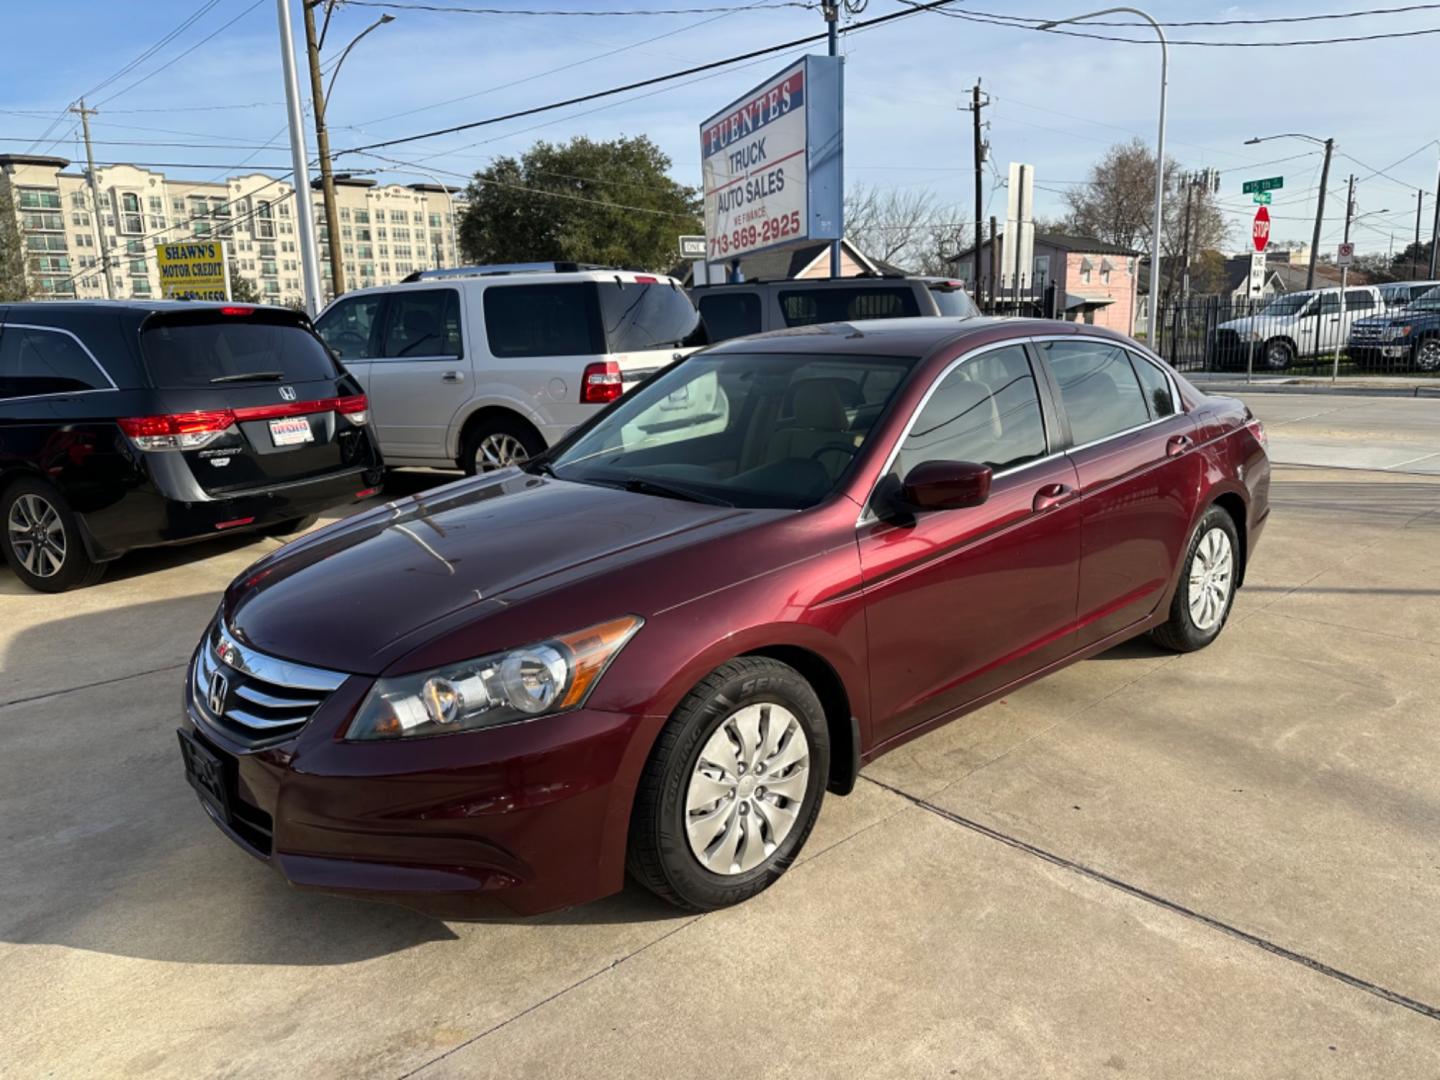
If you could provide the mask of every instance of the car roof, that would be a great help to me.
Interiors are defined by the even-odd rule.
[[[796,327],[728,340],[705,349],[705,353],[805,353],[819,351],[842,354],[923,357],[940,350],[1039,336],[1083,334],[1111,339],[1118,344],[1134,344],[1121,334],[1101,327],[1055,320],[1000,317],[960,317],[931,316],[839,322]]]
[[[858,275],[838,278],[760,278],[737,282],[695,285],[690,287],[690,291],[701,292],[761,286],[781,286],[804,289],[811,288],[827,288],[870,287],[879,284],[894,284],[952,280],[945,278],[933,278],[915,275]]]
[[[503,272],[430,278],[349,290],[336,300],[353,296],[419,289],[429,289],[444,285],[473,286],[500,284],[529,284],[591,282],[606,282],[618,279],[628,284],[647,279],[640,282],[672,285],[678,289],[684,289],[679,281],[668,275],[642,271],[618,270],[605,270]]]

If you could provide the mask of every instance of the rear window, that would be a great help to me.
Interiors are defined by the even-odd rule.
[[[700,318],[688,296],[681,290],[667,283],[609,281],[596,283],[608,350],[615,353],[671,348],[685,343],[698,327]]]
[[[760,297],[755,292],[736,292],[704,296],[699,300],[699,311],[711,342],[718,342],[741,336],[760,332],[762,326]]]
[[[941,316],[966,317],[980,315],[978,308],[961,286],[951,286],[947,284],[935,284],[929,286],[929,292]]]
[[[152,386],[159,388],[187,388],[256,382],[279,382],[294,383],[334,379],[339,373],[324,344],[303,326],[258,312],[250,316],[221,316],[198,312],[150,319],[141,333],[141,349]]]
[[[817,288],[780,292],[778,298],[787,327],[883,318],[919,316],[920,310],[911,286],[877,286],[861,288]]]

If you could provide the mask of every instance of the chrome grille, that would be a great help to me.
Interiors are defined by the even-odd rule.
[[[195,659],[191,673],[193,705],[204,720],[247,745],[279,741],[300,731],[327,697],[344,682],[348,675],[273,658],[241,644],[217,621],[209,631]]]
[[[1350,336],[1353,341],[1376,341],[1383,340],[1386,327],[1378,325],[1369,325],[1357,323],[1352,326]]]

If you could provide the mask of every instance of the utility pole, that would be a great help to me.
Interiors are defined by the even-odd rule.
[[[989,100],[982,100],[981,82],[979,78],[972,89],[972,101],[968,111],[972,111],[973,127],[974,191],[974,272],[976,295],[980,286],[981,275],[981,243],[983,224],[983,205],[982,192],[983,174],[982,169],[987,149],[982,136],[981,110],[989,105]]]
[[[989,219],[990,278],[989,298],[990,302],[988,314],[993,314],[997,300],[996,292],[999,272],[997,217],[992,215]]]
[[[1325,151],[1317,203],[1316,218],[1313,231],[1309,265],[1307,271],[1306,290],[1312,289],[1314,285],[1315,264],[1318,259],[1325,200],[1330,166],[1334,147],[1334,138],[1327,138],[1324,143]]]
[[[1332,385],[1337,380],[1340,355],[1347,336],[1346,311],[1346,291],[1348,283],[1348,264],[1341,267],[1340,322],[1336,335],[1335,348],[1332,366]],[[1354,193],[1356,178],[1352,173],[1349,177],[1343,242],[1347,245],[1350,241],[1351,224],[1354,214]]]
[[[838,57],[838,24],[841,0],[822,0],[822,13],[827,24],[828,46],[828,56]],[[842,277],[843,207],[843,163],[841,173],[842,190],[841,194],[842,204],[841,220],[842,224],[842,238],[831,242],[830,275],[833,279]],[[840,126],[843,136],[843,89],[839,103],[840,113]]]
[[[1437,276],[1437,255],[1440,255],[1440,168],[1437,168],[1437,187],[1432,219],[1431,249],[1428,267],[1428,277],[1434,280]]]
[[[320,41],[317,37],[314,9],[326,0],[302,0],[304,29],[305,31],[323,196],[323,200],[329,243],[329,256],[333,296],[338,297],[346,291],[340,236],[340,230],[326,120],[327,101],[323,88],[320,66]]]
[[[1417,189],[1416,195],[1417,201],[1414,246],[1414,255],[1411,261],[1411,270],[1412,276],[1418,273],[1421,249],[1420,247],[1421,225],[1423,202],[1426,192],[1422,189]]]
[[[87,173],[94,217],[94,227],[99,248],[107,299],[116,299],[116,288],[109,253],[108,241],[103,228],[103,213],[93,157],[89,119],[97,110],[86,108],[83,97],[76,106],[72,106],[70,111],[78,114],[81,118],[87,162]]]
[[[307,312],[313,319],[322,305],[323,294],[315,247],[316,242],[306,148],[304,140],[303,115],[296,65],[289,0],[277,0],[282,66],[287,102],[293,173],[292,178],[296,199],[296,216],[300,259]],[[332,250],[337,237],[332,236]]]

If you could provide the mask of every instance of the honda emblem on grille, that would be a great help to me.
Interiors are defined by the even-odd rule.
[[[223,672],[217,670],[212,673],[208,687],[207,702],[212,713],[218,716],[223,715],[228,688],[228,681]]]
[[[297,398],[297,394],[294,388],[290,386],[281,386],[278,391],[283,400],[294,402]]]

